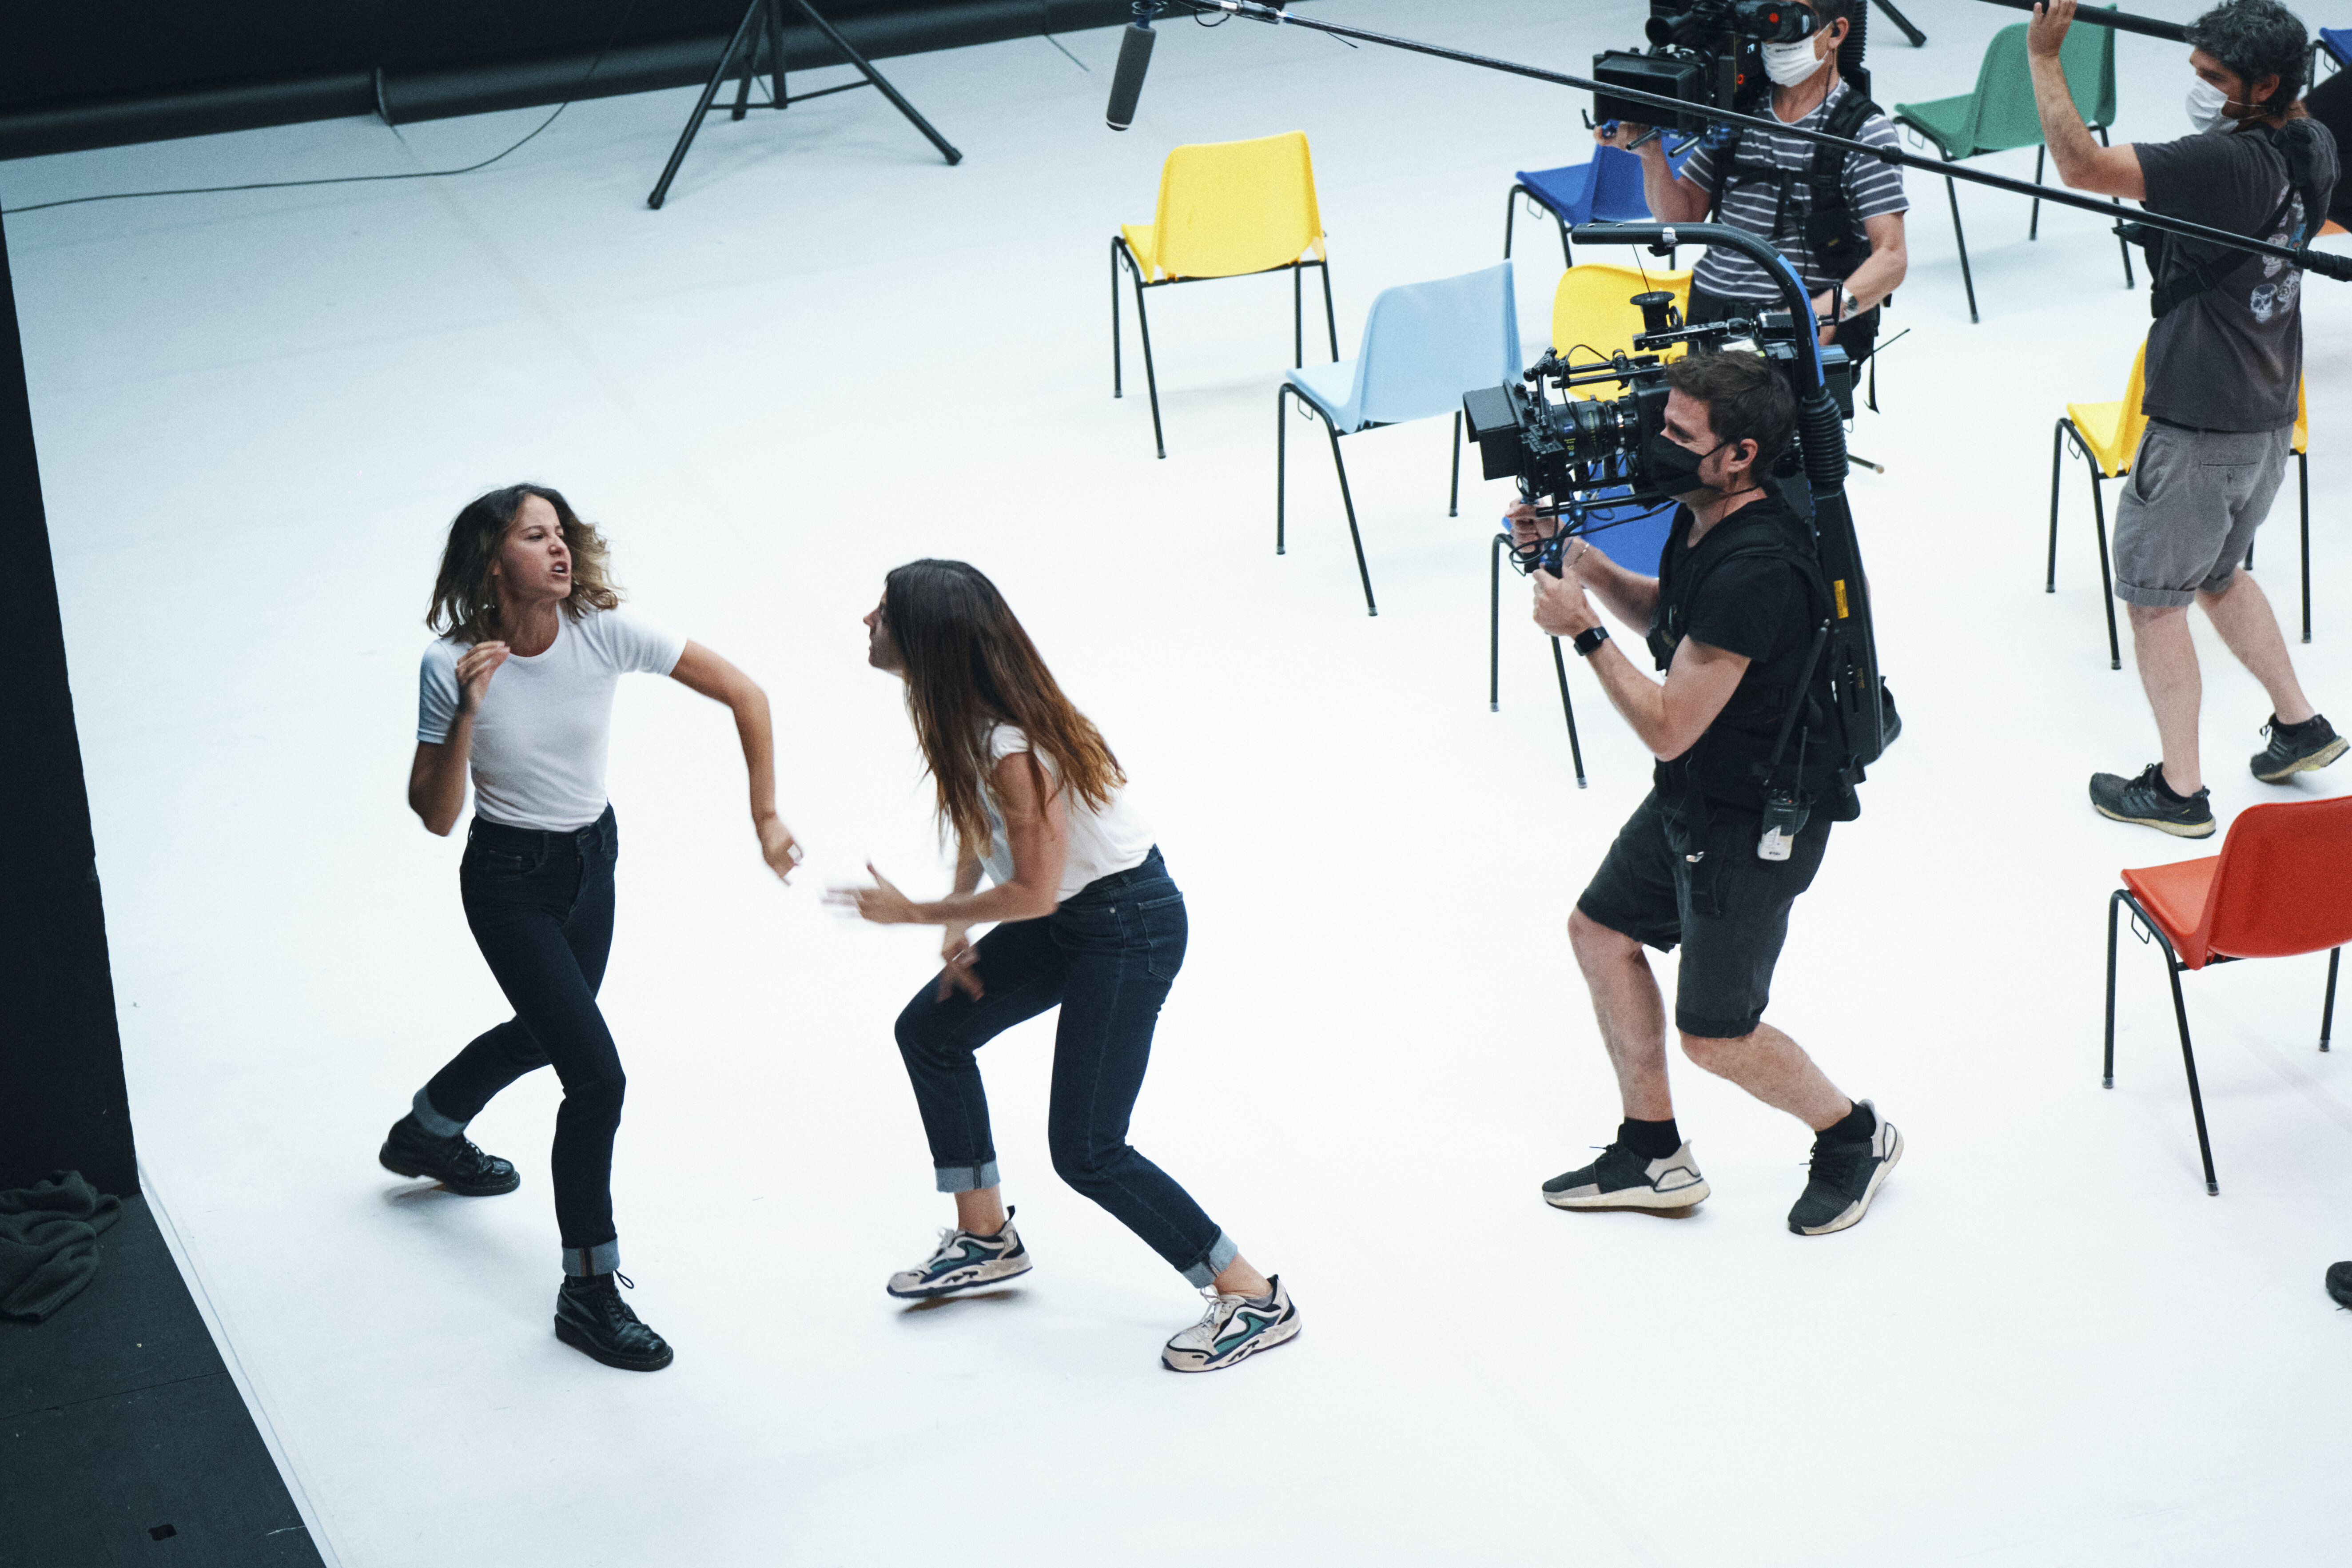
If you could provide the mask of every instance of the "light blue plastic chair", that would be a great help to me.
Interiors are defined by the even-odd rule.
[[[1457,515],[1462,442],[1462,399],[1468,391],[1517,380],[1522,365],[1510,262],[1496,267],[1454,278],[1387,289],[1371,304],[1359,353],[1353,360],[1290,371],[1277,394],[1276,553],[1286,553],[1286,483],[1288,402],[1295,397],[1322,420],[1327,429],[1370,615],[1378,615],[1339,446],[1342,436],[1453,412],[1454,417],[1453,477],[1448,516]]]

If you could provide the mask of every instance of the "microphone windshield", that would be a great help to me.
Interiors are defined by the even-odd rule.
[[[1130,25],[1124,32],[1106,115],[1107,126],[1115,131],[1125,131],[1131,124],[1156,37],[1149,26]]]

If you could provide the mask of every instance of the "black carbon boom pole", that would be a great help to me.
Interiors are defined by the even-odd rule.
[[[1255,0],[1166,0],[1193,13],[1220,13],[1272,25],[1299,27],[1515,75],[1678,113],[1696,113],[1721,123],[1769,131],[1879,161],[2089,212],[2114,220],[2118,211],[2109,201],[1987,173],[1780,122],[1471,52],[1299,16]],[[2279,258],[2315,274],[2352,282],[2352,256],[2278,245],[2158,213],[2143,211],[2130,214],[2131,220],[2145,226],[2224,248]]]
[[[2175,42],[2187,42],[2187,27],[2183,25],[2091,5],[2075,12],[2075,21]],[[2041,0],[1984,0],[1987,3],[2029,12],[2034,10]]]

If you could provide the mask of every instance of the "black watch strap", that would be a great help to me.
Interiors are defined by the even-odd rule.
[[[1610,635],[1605,626],[1595,625],[1576,635],[1571,641],[1574,651],[1581,658],[1589,658],[1603,643],[1608,640]]]

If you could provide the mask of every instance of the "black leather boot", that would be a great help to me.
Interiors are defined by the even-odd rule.
[[[675,1357],[671,1348],[656,1332],[641,1321],[620,1296],[614,1274],[566,1278],[559,1293],[553,1321],[558,1339],[604,1364],[625,1370],[650,1372],[667,1367]]]
[[[431,1177],[451,1193],[467,1196],[496,1195],[515,1192],[520,1182],[515,1167],[506,1160],[488,1155],[460,1134],[440,1139],[426,1132],[412,1113],[392,1125],[379,1156],[381,1165],[398,1175]]]

